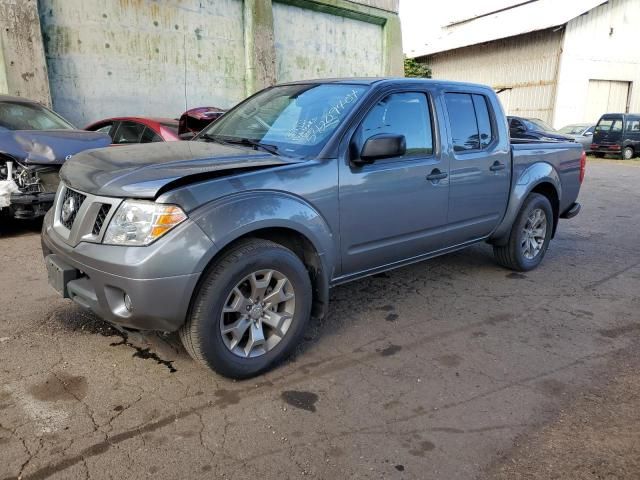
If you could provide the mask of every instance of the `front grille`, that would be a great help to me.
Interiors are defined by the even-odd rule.
[[[72,227],[78,212],[87,196],[68,188],[67,188],[63,196],[60,211],[60,220],[63,226],[71,231]]]
[[[112,206],[108,204],[102,204],[96,218],[93,228],[92,233],[97,236],[100,232],[107,216]]]

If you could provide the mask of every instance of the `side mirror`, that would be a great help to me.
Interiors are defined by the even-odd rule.
[[[583,135],[583,136],[588,137],[592,136],[593,134],[593,132],[585,132]]]
[[[406,152],[406,140],[404,135],[390,134],[377,134],[367,139],[360,153],[359,158],[355,163],[362,163],[366,164],[373,163],[375,160],[387,158],[403,156]]]

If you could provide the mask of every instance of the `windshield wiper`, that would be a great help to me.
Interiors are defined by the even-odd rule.
[[[250,146],[255,148],[253,149],[261,149],[265,151],[274,155],[279,155],[278,148],[277,146],[263,143],[249,138],[224,138],[224,142],[231,144],[236,144]]]
[[[204,133],[199,135],[198,139],[209,141],[225,145],[241,145],[253,147],[255,149],[261,149],[274,155],[279,155],[278,148],[277,146],[260,142],[249,138],[226,137]]]

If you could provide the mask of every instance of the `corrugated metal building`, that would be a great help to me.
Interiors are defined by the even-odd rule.
[[[508,114],[539,118],[561,128],[565,124],[597,121],[600,115],[607,112],[640,111],[640,53],[637,30],[640,20],[640,0],[534,0],[522,2],[511,7],[452,24],[444,29],[444,35],[426,46],[415,58],[431,67],[434,77],[488,84],[498,91],[505,110]]]

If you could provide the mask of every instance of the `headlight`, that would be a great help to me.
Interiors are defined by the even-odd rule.
[[[104,244],[138,246],[148,245],[184,221],[187,217],[180,207],[173,205],[158,204],[150,201],[126,200],[120,206],[110,221],[103,240]]]

